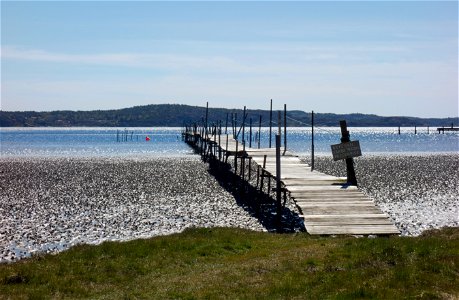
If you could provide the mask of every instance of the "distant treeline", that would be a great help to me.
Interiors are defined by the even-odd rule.
[[[0,127],[75,127],[79,126],[96,127],[177,127],[202,121],[205,116],[206,107],[171,104],[161,104],[159,105],[150,105],[114,110],[77,111],[25,112],[18,112],[0,111]],[[458,127],[459,118],[427,118],[405,117],[386,117],[364,114],[347,114],[315,113],[314,122],[316,126],[339,126],[339,120],[346,120],[348,126],[365,127],[428,126],[437,127],[454,125]],[[209,108],[209,124],[221,120],[224,127],[228,116],[230,125],[232,112],[236,116],[238,125],[242,122],[243,110],[237,109]],[[292,110],[287,112],[287,120],[288,126],[311,126],[311,112]],[[253,125],[258,127],[260,114],[262,118],[262,126],[269,126],[269,110],[248,110],[246,125],[252,118]],[[273,123],[277,122],[277,110],[273,114]]]

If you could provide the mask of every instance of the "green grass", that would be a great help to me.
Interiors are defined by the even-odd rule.
[[[459,297],[459,228],[450,228],[431,232],[415,238],[401,237],[364,238],[342,237],[312,237],[306,234],[274,234],[253,232],[239,229],[215,228],[211,229],[190,229],[180,234],[126,242],[107,242],[97,246],[81,245],[57,255],[38,256],[15,263],[0,265],[0,299],[94,298],[107,299],[127,299],[146,298],[169,299],[258,299],[262,298],[275,299],[354,299],[358,298],[385,299],[453,299]]]

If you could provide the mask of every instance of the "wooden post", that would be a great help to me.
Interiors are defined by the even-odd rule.
[[[258,149],[260,149],[261,132],[261,125],[262,117],[260,114],[259,119],[259,124],[258,139]]]
[[[245,146],[245,121],[246,117],[245,119],[246,113],[246,106],[244,106],[243,114],[242,127],[242,141]]]
[[[430,134],[430,129],[428,125],[427,128],[427,134]]]
[[[280,232],[282,231],[281,224],[282,205],[281,186],[281,158],[280,153],[281,141],[281,137],[278,133],[275,138],[276,138],[276,190],[277,210],[277,214],[276,216],[279,233]],[[280,113],[279,111],[279,115],[280,117]]]
[[[221,135],[222,129],[221,131],[222,127],[222,122],[220,119],[219,124],[218,139],[218,143],[219,159],[220,162],[221,158],[222,150],[221,145]]]
[[[416,124],[414,128],[415,134],[417,134],[417,129]]]
[[[249,139],[249,148],[253,147],[252,146],[252,118],[250,118],[250,124]]]
[[[205,125],[205,138],[209,137],[208,136],[208,101],[206,105],[206,110]]]
[[[260,188],[260,192],[262,192],[264,179],[265,175],[266,162],[267,156],[268,155],[264,155],[263,161],[263,165],[261,173]],[[268,192],[269,194],[269,191]]]
[[[260,187],[259,186],[260,178],[260,167],[261,166],[257,165],[257,179],[256,188]]]
[[[227,113],[226,116],[226,121],[225,130],[225,134],[227,134],[228,121],[228,117],[229,113]]]
[[[245,143],[243,140],[243,145],[242,143],[243,148],[241,160],[241,175],[243,181],[245,178]]]
[[[347,174],[347,182],[350,184],[357,186],[357,181],[354,168],[353,158],[347,158],[346,160]],[[342,143],[350,142],[350,135],[348,130],[347,129],[347,125],[345,120],[341,120],[340,123],[342,137],[341,140]]]
[[[227,163],[229,154],[228,153],[228,144],[229,136],[230,135],[226,134],[226,144],[225,159],[225,163]]]
[[[315,149],[314,140],[314,111],[312,111],[311,116],[311,172],[313,171],[315,166],[314,165],[314,158],[315,152],[314,154]]]
[[[216,123],[214,127],[214,132],[213,136],[214,138],[213,149],[213,153],[214,159],[217,155],[217,129],[217,125]]]
[[[248,180],[246,181],[250,181],[251,179],[251,163],[252,157],[248,157]]]
[[[266,176],[268,177],[268,181],[267,186],[268,184],[267,189],[268,193],[268,197],[270,197],[271,189],[271,177],[270,175]]]
[[[234,113],[231,113],[231,121],[232,133],[234,139]]]
[[[284,156],[287,150],[287,106],[288,105],[284,104],[284,150],[283,154]]]
[[[234,113],[234,123],[233,134],[235,140],[237,137],[236,133],[237,123],[237,113]]]
[[[401,134],[400,127],[399,125],[398,127],[398,134],[400,135]]]
[[[201,154],[203,154],[203,149],[204,145],[203,141],[204,131],[204,125],[202,125],[199,130],[200,131],[200,135],[198,137],[199,142],[201,149]]]
[[[270,118],[269,125],[270,123],[269,134],[269,148],[271,148],[271,143],[272,127],[272,100],[271,98],[270,107]]]
[[[278,135],[281,136],[281,111],[278,111]]]
[[[235,160],[234,162],[235,174],[237,174],[237,162],[238,146],[238,140],[236,140],[236,147],[235,156],[234,160]]]

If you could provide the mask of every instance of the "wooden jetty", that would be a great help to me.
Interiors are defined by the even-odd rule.
[[[278,175],[276,167],[280,164],[280,180],[283,192],[287,193],[293,198],[302,214],[306,231],[313,235],[336,235],[341,234],[364,235],[391,235],[400,233],[398,229],[393,225],[386,214],[376,207],[375,203],[355,186],[347,184],[346,179],[328,175],[312,170],[310,166],[302,161],[296,155],[280,147],[282,155],[279,162],[276,161],[276,148],[249,148],[239,142],[229,135],[225,134],[219,134],[217,128],[211,133],[205,133],[202,129],[199,133],[195,127],[184,131],[184,140],[191,144],[200,145],[202,155],[210,155],[226,162],[230,156],[234,156],[236,171],[240,159],[242,168],[246,159],[255,162],[261,171],[258,176],[270,176],[274,178]]]
[[[453,131],[451,132],[458,131],[459,131],[459,127],[453,127],[453,125],[450,126],[452,127],[441,127],[437,128],[437,130],[439,134],[442,133],[444,134],[446,132]]]

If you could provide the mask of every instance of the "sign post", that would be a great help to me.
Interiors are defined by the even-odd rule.
[[[340,121],[341,133],[342,135],[340,144],[332,145],[331,146],[334,161],[345,159],[346,160],[347,176],[347,183],[357,186],[357,181],[355,173],[354,166],[353,157],[362,156],[359,141],[350,141],[350,135],[347,129],[347,125],[345,120]]]

